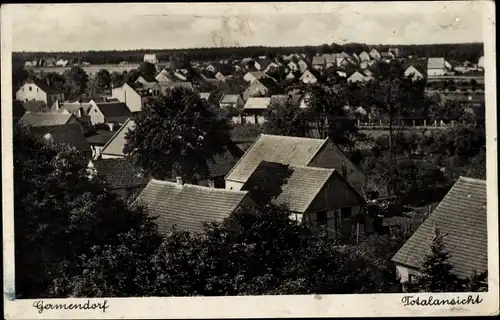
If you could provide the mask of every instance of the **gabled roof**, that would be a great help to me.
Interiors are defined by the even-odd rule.
[[[135,126],[135,122],[129,118],[121,127],[111,138],[103,148],[101,154],[107,154],[117,156],[124,156],[123,150],[126,141],[125,137],[128,131],[133,129]]]
[[[487,270],[487,247],[488,243],[487,232],[487,213],[486,206],[487,200],[486,181],[472,178],[460,177],[444,198],[434,210],[396,254],[392,259],[396,263],[417,269],[421,268],[421,263],[430,252],[430,248],[435,235],[436,227],[440,234],[447,234],[444,238],[445,250],[451,254],[450,261],[454,268],[450,271],[460,277],[468,277],[472,271],[482,272]]]
[[[255,183],[259,183],[258,179],[253,179],[252,177],[259,177],[260,170],[276,172],[280,170],[290,170],[290,174],[286,179],[285,183],[281,187],[281,193],[272,201],[278,204],[287,204],[289,210],[299,213],[305,213],[318,194],[335,172],[335,169],[330,169],[302,166],[295,166],[291,165],[287,168],[287,164],[272,162],[262,161],[251,175],[241,190],[249,190],[252,186],[249,184]]]
[[[71,118],[76,116],[72,115],[73,114],[59,113],[34,112],[33,112],[28,111],[21,117],[20,121],[25,123],[34,127],[42,126],[46,126],[59,125],[67,124]]]
[[[441,57],[437,58],[428,58],[427,63],[427,69],[444,69],[445,67],[445,59],[444,57]]]
[[[260,83],[270,91],[272,91],[277,88],[277,84],[275,80],[269,77],[263,77],[255,81]]]
[[[204,99],[208,101],[210,97],[211,93],[209,92],[203,92],[199,93],[201,99]]]
[[[261,134],[254,142],[232,169],[230,173],[226,176],[226,180],[242,182],[246,182],[252,173],[261,161],[265,161],[302,166],[308,165],[310,162],[328,140],[285,136]]]
[[[250,97],[245,104],[244,107],[245,110],[260,110],[267,109],[270,104],[271,100],[271,98],[267,97]]]
[[[114,136],[115,132],[106,130],[98,130],[98,131],[86,137],[87,140],[89,144],[94,145],[101,145],[103,146]]]
[[[220,102],[221,103],[237,103],[238,100],[241,96],[238,94],[224,94],[221,99]]]
[[[121,120],[125,121],[127,119],[132,116],[132,112],[129,109],[125,103],[119,102],[98,102],[100,103],[95,103],[104,116],[107,121],[116,120]]]
[[[203,230],[203,223],[209,222],[221,221],[226,218],[238,208],[242,205],[243,201],[248,197],[247,192],[213,188],[195,185],[186,184],[180,185],[175,182],[170,182],[151,179],[150,181],[137,198],[136,202],[145,204],[152,216],[158,217],[156,222],[158,226],[159,231],[164,234],[169,234],[172,227],[192,232],[199,232]]]
[[[131,159],[125,158],[116,158],[112,159],[104,159],[92,160],[93,167],[97,172],[112,189],[132,187],[143,186],[147,185],[150,179],[150,177],[145,176],[139,168],[135,167]]]
[[[83,112],[82,116],[84,116],[88,115],[88,113],[91,107],[91,103],[84,103],[74,102],[72,103],[60,103],[59,105],[59,109],[57,109],[56,103],[53,104],[51,108],[51,112],[64,112],[64,110],[68,111],[70,113],[75,113],[82,108]]]
[[[62,125],[57,125],[38,127],[33,127],[32,132],[37,136],[41,138],[48,134],[51,136],[53,143],[60,144],[67,144],[70,146],[74,147],[81,152],[91,152],[91,148],[78,124],[66,124]]]
[[[32,80],[27,80],[26,84],[27,83],[32,83],[39,87],[41,90],[48,94],[58,94],[63,92],[47,84],[47,82],[38,79],[34,79]]]
[[[250,71],[244,75],[249,74],[253,75],[256,79],[264,78],[262,77],[267,77],[267,74],[263,71]]]
[[[181,81],[178,81],[174,82],[166,84],[159,84],[160,88],[164,91],[168,89],[179,88],[183,88],[191,90],[193,90],[193,86],[191,82]]]

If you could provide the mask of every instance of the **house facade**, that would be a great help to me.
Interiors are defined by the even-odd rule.
[[[317,83],[318,79],[308,70],[307,71],[303,73],[299,80],[304,83],[306,84],[310,84]]]
[[[60,91],[49,86],[46,82],[39,80],[29,80],[24,83],[16,92],[16,99],[20,101],[26,102],[31,101],[43,101],[49,108],[56,100],[63,101],[64,99],[64,93]]]
[[[124,158],[125,156],[123,150],[126,143],[126,134],[131,130],[135,129],[135,123],[133,120],[129,119],[120,127],[108,141],[104,146],[101,151],[101,158],[103,159]]]
[[[423,72],[419,71],[415,66],[411,65],[409,67],[405,69],[404,74],[405,77],[410,77],[415,81],[419,80],[424,79],[424,75]]]
[[[156,82],[153,88],[148,89],[144,87],[144,90],[138,90],[130,85],[126,83],[121,86],[112,89],[112,98],[116,98],[121,102],[125,103],[131,112],[137,112],[141,111],[144,104],[148,101],[148,97],[153,95],[148,92],[149,90],[154,91],[160,92],[161,88]]]
[[[132,117],[132,112],[128,108],[126,104],[122,102],[102,102],[96,103],[93,99],[89,102],[91,106],[89,111],[90,121],[92,125],[104,123],[110,125],[111,131],[115,125],[119,126],[126,122],[130,118]]]
[[[359,56],[360,61],[369,61],[371,58],[369,54],[366,52],[364,51],[360,53]]]
[[[430,76],[442,76],[446,74],[448,70],[446,66],[446,63],[445,58],[439,57],[440,58],[436,58],[432,57],[434,58],[428,58],[427,65],[427,75]]]
[[[159,61],[156,55],[157,54],[145,54],[144,57],[143,61],[146,62],[156,65]]]
[[[376,49],[374,48],[370,50],[369,55],[373,60],[377,60],[377,61],[381,59],[381,55],[379,51]]]

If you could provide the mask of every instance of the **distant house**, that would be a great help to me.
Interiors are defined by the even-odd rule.
[[[389,52],[393,54],[394,58],[395,58],[399,57],[400,53],[400,52],[399,48],[395,48],[393,47],[394,48],[389,48],[388,51]]]
[[[290,80],[295,79],[295,75],[294,75],[293,71],[291,71],[287,74],[286,79]]]
[[[28,80],[17,90],[15,95],[17,100],[25,102],[30,101],[43,101],[47,106],[51,106],[57,100],[64,101],[64,93],[61,91],[54,88],[44,81],[36,79],[32,80]]]
[[[272,71],[275,70],[281,66],[277,63],[272,61],[265,67],[264,72],[266,72],[267,73]]]
[[[325,57],[322,55],[317,55],[313,57],[312,62],[311,64],[313,69],[320,70],[326,69],[325,68]]]
[[[365,73],[368,69],[361,71],[356,71],[347,78],[347,82],[349,83],[362,82],[368,81],[373,79],[374,78],[370,75],[366,73]]]
[[[142,110],[142,108],[149,98],[157,96],[161,93],[161,88],[159,84],[155,83],[150,85],[148,81],[146,84],[141,83],[137,83],[131,84],[126,83],[121,86],[112,89],[112,98],[116,98],[121,102],[125,103],[131,112],[138,112]]]
[[[84,128],[82,124],[75,115],[68,112],[59,113],[43,112],[32,112],[26,111],[19,121],[33,127],[39,127],[59,125],[72,124],[77,124],[84,133]]]
[[[252,72],[247,72],[243,77],[244,80],[251,83],[252,82],[259,79],[266,77],[269,77],[265,72],[261,71],[250,71]]]
[[[244,106],[244,102],[240,94],[224,94],[221,98],[219,104],[220,108],[233,108],[240,109]]]
[[[90,103],[82,102],[78,102],[80,101],[70,103],[68,102],[62,103],[58,100],[50,107],[50,112],[59,113],[70,113],[75,115],[79,119],[82,124],[89,125],[91,124],[90,120],[90,116],[89,112],[92,107]]]
[[[374,60],[378,60],[377,61],[381,59],[381,56],[378,50],[374,48],[369,52],[369,56]]]
[[[144,57],[143,61],[146,62],[156,65],[159,61],[156,55],[157,54],[145,54]]]
[[[74,123],[68,123],[60,125],[38,126],[34,127],[32,129],[33,134],[43,140],[55,144],[65,144],[76,149],[79,154],[79,158],[86,163],[92,158],[92,151],[79,125]]]
[[[292,61],[288,63],[287,66],[290,70],[295,71],[299,70],[299,67],[297,63],[293,61]]]
[[[300,71],[303,72],[307,71],[308,69],[308,64],[303,60],[299,60],[297,63],[297,65]]]
[[[173,74],[173,76],[177,79],[175,80],[182,81],[187,81],[188,77],[184,74],[179,71],[175,71]]]
[[[244,58],[240,61],[239,65],[240,69],[250,69],[250,65],[253,64],[253,60],[250,58]]]
[[[335,169],[283,164],[282,163],[262,161],[252,173],[242,189],[250,192],[253,189],[264,187],[262,183],[276,183],[276,188],[281,187],[281,193],[272,201],[277,204],[285,204],[292,213],[292,218],[313,228],[326,230],[329,239],[350,239],[355,233],[357,222],[356,218],[362,214],[362,210],[365,200]],[[286,182],[261,179],[271,173],[286,177]]]
[[[108,124],[112,132],[114,125],[120,125],[126,122],[133,115],[125,103],[121,102],[95,102],[93,99],[90,103],[91,107],[89,111],[90,119],[92,125],[103,123]]]
[[[300,81],[304,83],[309,84],[317,83],[318,81],[317,77],[310,71],[308,70],[306,70],[299,79]]]
[[[395,59],[395,55],[392,52],[388,51],[386,52],[380,52],[381,60],[383,60],[387,62]]]
[[[336,59],[336,66],[339,68],[344,68],[351,64],[351,62],[347,59],[349,58],[338,56]]]
[[[446,74],[451,68],[451,65],[442,57],[437,58],[433,57],[434,58],[428,58],[427,63],[427,75],[430,76],[442,76]]]
[[[140,84],[148,86],[152,86],[156,83],[156,79],[152,78],[146,78],[146,77],[141,75],[141,76],[138,77],[134,83],[136,84]]]
[[[226,189],[240,190],[247,181],[258,166],[261,161],[275,162],[289,165],[315,167],[336,169],[358,192],[363,189],[366,179],[364,173],[355,166],[349,159],[329,138],[325,139],[316,139],[284,136],[261,134],[236,164],[226,177]]]
[[[184,184],[181,178],[178,178],[177,182],[171,182],[152,179],[138,196],[135,202],[144,204],[149,209],[149,213],[153,216],[158,217],[157,222],[159,232],[166,236],[169,235],[174,227],[180,230],[192,232],[201,232],[205,222],[220,222],[242,207],[254,203],[246,191],[236,191],[196,185]]]
[[[371,55],[364,51],[360,53],[359,56],[360,61],[367,61],[371,60]]]
[[[171,83],[175,81],[173,77],[167,70],[163,69],[156,75],[155,80],[160,83]]]
[[[116,158],[114,159],[96,159],[89,162],[88,167],[90,174],[101,177],[107,190],[117,194],[127,200],[132,199],[141,192],[148,183],[150,179],[150,177],[134,165],[131,159],[125,158]]]
[[[209,101],[210,97],[211,97],[211,93],[209,92],[202,92],[200,93],[199,94],[201,99],[208,101]]]
[[[86,138],[92,150],[92,159],[97,159],[101,157],[101,154],[102,150],[109,140],[114,136],[115,132],[101,129],[88,135],[87,136]]]
[[[488,252],[487,213],[486,206],[487,202],[486,181],[472,178],[460,177],[444,198],[429,216],[395,255],[391,260],[396,264],[397,274],[401,283],[410,282],[419,275],[422,262],[426,255],[430,254],[432,242],[438,234],[444,235],[444,249],[451,254],[449,261],[454,268],[450,272],[461,278],[470,277],[474,271],[480,273],[488,270]]]
[[[484,69],[484,56],[481,56],[478,60],[477,66],[479,67],[477,68],[480,68]]]
[[[117,158],[121,158],[125,157],[123,150],[126,143],[126,139],[125,138],[127,133],[135,128],[135,123],[133,120],[129,119],[120,127],[108,141],[102,149],[101,154],[101,158],[104,159]]]
[[[246,102],[243,109],[244,113],[245,123],[264,123],[264,116],[269,106],[271,101],[271,97],[250,97]]]
[[[415,64],[416,65],[411,64],[405,69],[404,74],[405,77],[410,77],[415,81],[420,80],[425,78],[425,71],[419,66],[421,65]]]
[[[56,67],[65,67],[69,65],[69,60],[59,59],[55,64]]]
[[[243,93],[243,100],[246,101],[251,97],[265,97],[275,93],[277,89],[277,85],[275,81],[270,78],[266,77],[262,78],[256,80],[251,83]]]

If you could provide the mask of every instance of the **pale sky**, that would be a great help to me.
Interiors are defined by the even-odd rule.
[[[223,46],[248,46],[253,45],[278,46],[312,45],[353,42],[372,44],[417,44],[483,42],[483,5],[482,1],[431,2],[346,3],[280,3],[186,4],[115,4],[7,5],[7,15],[12,21],[12,51],[69,51],[189,48]]]

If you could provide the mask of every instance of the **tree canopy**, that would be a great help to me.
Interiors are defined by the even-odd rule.
[[[212,111],[206,102],[200,98],[198,94],[188,89],[180,88],[175,88],[145,105],[141,113],[135,121],[135,128],[127,133],[126,137],[127,141],[124,149],[125,153],[133,157],[137,165],[159,179],[174,178],[179,175],[186,181],[193,181],[197,179],[206,177],[208,173],[207,161],[216,155],[225,152],[230,142],[229,125],[226,119],[220,117]]]

